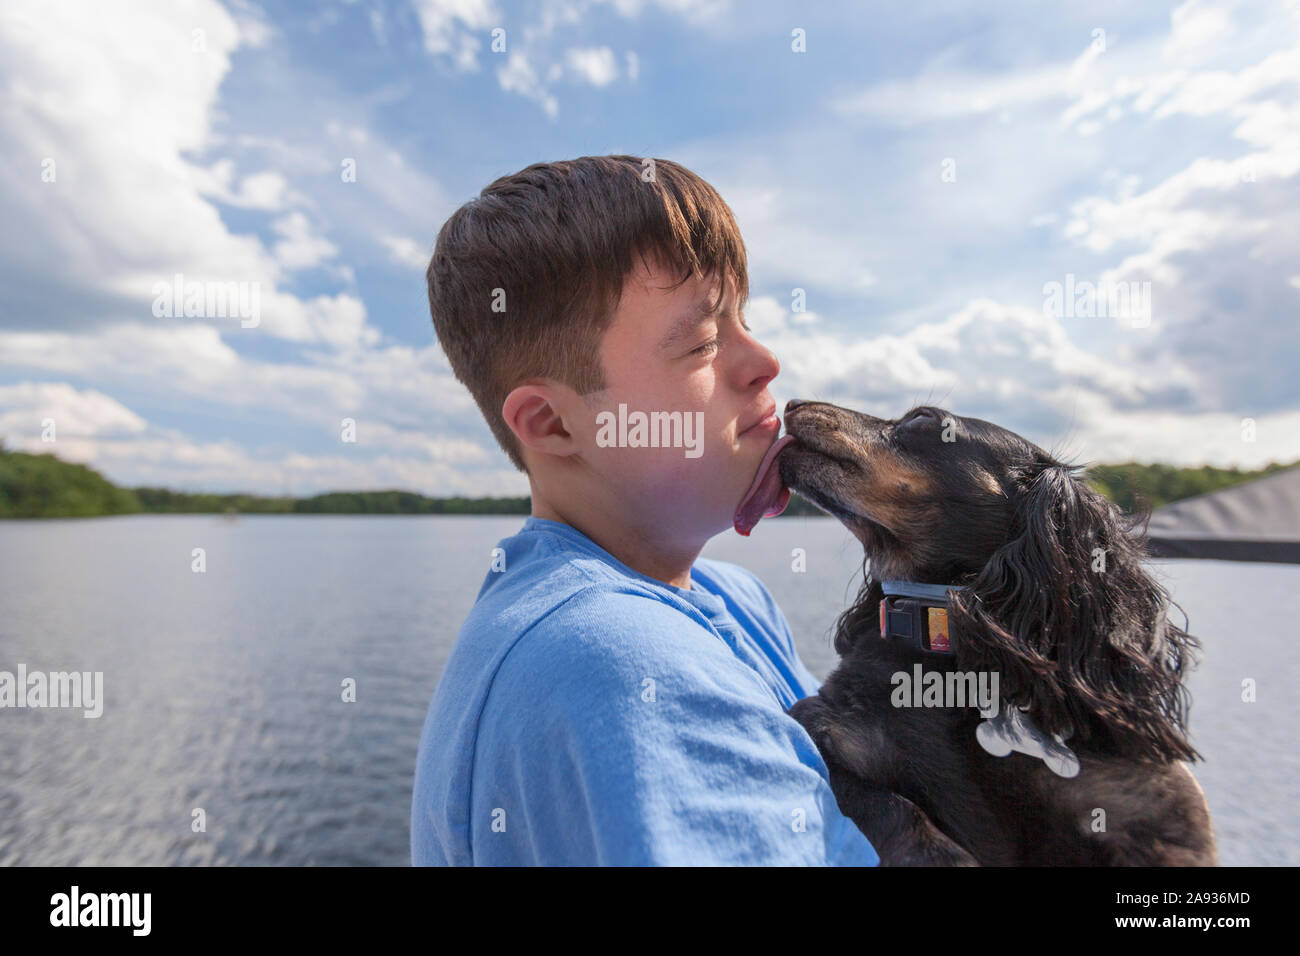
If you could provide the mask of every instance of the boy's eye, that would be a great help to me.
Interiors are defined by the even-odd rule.
[[[712,354],[717,349],[717,339],[713,339],[692,350],[692,354],[699,354],[703,355]]]

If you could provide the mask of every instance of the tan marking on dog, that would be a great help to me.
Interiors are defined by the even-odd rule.
[[[861,456],[869,472],[869,479],[861,490],[865,493],[861,498],[862,502],[874,501],[877,505],[885,503],[885,499],[904,500],[929,494],[933,489],[933,479],[926,471],[907,468],[894,456],[877,452],[867,456]]]
[[[852,493],[844,503],[849,508],[895,530],[919,517],[919,509],[923,507],[922,501],[930,496],[934,487],[934,480],[928,473],[906,467],[895,456],[877,451],[864,458],[869,477],[867,481],[855,485]]]
[[[823,490],[841,505],[891,529],[897,529],[915,517],[922,498],[928,498],[933,493],[934,479],[927,472],[906,467],[897,457],[870,439],[860,439],[845,411],[832,406],[814,406],[799,409],[785,420],[787,431],[808,442],[812,449],[832,457],[850,458],[866,471],[868,480],[860,482],[835,481]]]

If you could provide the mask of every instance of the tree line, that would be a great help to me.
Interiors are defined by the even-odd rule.
[[[116,485],[90,467],[61,460],[52,454],[32,454],[5,449],[0,439],[0,518],[76,517],[146,513],[337,514],[472,514],[529,515],[530,497],[432,497],[401,490],[330,492],[302,498],[231,493],[182,492],[153,487],[122,488]],[[1150,507],[1242,483],[1297,465],[1300,461],[1288,465],[1275,463],[1255,471],[1212,467],[1182,468],[1166,465],[1133,463],[1091,466],[1083,473],[1092,486],[1127,511]],[[823,514],[813,504],[793,493],[785,515],[810,516]]]

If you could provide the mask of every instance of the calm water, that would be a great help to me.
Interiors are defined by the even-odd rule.
[[[408,819],[416,746],[430,695],[499,540],[518,530],[522,517],[245,517],[233,523],[210,516],[136,516],[123,518],[0,523],[0,670],[104,672],[104,716],[86,720],[78,710],[0,709],[0,864],[315,864],[409,864]],[[1296,691],[1300,678],[1290,601],[1300,590],[1300,567],[1168,561],[1155,564],[1206,645],[1205,660],[1191,679],[1193,741],[1208,759],[1195,769],[1212,807],[1224,864],[1300,864],[1300,759],[1291,738],[1300,712]],[[731,533],[715,540],[704,554],[746,565],[764,580],[784,609],[809,670],[823,678],[836,663],[829,628],[855,592],[861,551],[839,524],[827,519],[786,518],[764,522],[747,541]],[[1257,681],[1258,703],[1241,703],[1241,681]],[[807,551],[807,573],[791,571],[791,549]],[[193,548],[206,549],[206,574],[190,571]],[[341,701],[341,682],[356,680],[357,702]],[[195,808],[205,811],[206,833],[190,830]]]

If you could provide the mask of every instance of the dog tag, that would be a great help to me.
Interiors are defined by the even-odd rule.
[[[983,749],[997,757],[1007,756],[1014,750],[1043,760],[1047,767],[1058,775],[1067,778],[1075,777],[1080,769],[1078,758],[1065,744],[1062,736],[1054,735],[1050,738],[1040,730],[1024,708],[1014,705],[1003,707],[997,717],[983,719],[976,729],[977,740]]]

